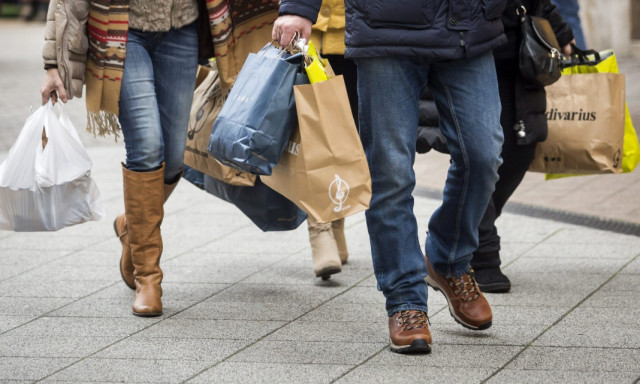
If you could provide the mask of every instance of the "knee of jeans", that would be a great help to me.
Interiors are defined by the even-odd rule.
[[[161,167],[163,161],[161,148],[146,148],[142,149],[138,149],[132,154],[127,154],[127,168],[134,171],[138,171],[142,172],[155,170]]]

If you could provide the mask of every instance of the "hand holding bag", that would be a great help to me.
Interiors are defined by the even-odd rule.
[[[51,101],[34,112],[27,120],[16,141],[9,152],[7,159],[0,166],[0,230],[29,231],[55,231],[65,227],[91,220],[99,220],[105,216],[98,189],[90,174],[92,163],[77,134],[75,128],[59,103],[61,111],[58,118]]]
[[[561,74],[561,70],[560,66],[561,60],[560,46],[549,22],[545,19],[541,17],[528,15],[525,7],[518,1],[516,1],[517,9],[517,13],[520,18],[522,33],[522,39],[519,54],[519,69],[522,76],[528,83],[542,87],[552,84],[560,78]]]
[[[225,103],[213,126],[208,149],[210,154],[225,165],[254,174],[270,175],[273,167],[277,164],[297,123],[293,90],[294,84],[308,82],[302,72],[304,56],[300,53],[292,54],[276,47],[269,43],[257,54],[249,54]]]

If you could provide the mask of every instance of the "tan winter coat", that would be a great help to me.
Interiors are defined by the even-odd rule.
[[[90,4],[89,0],[51,0],[49,6],[45,34],[45,43],[43,49],[43,57],[45,65],[57,65],[62,80],[70,100],[74,97],[81,97],[84,82],[86,65],[86,56],[88,49],[88,38],[85,30],[89,14]]]

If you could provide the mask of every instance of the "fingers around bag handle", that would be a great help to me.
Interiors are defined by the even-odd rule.
[[[570,64],[571,66],[578,65],[593,65],[599,63],[601,59],[599,52],[595,50],[583,50],[579,48],[573,43],[571,43],[572,52],[571,57]],[[592,54],[594,58],[592,59],[588,58]]]

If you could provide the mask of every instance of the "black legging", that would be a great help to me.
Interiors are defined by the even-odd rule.
[[[536,144],[526,145],[517,144],[516,132],[513,128],[516,122],[515,112],[516,96],[515,89],[516,85],[517,65],[500,65],[497,71],[501,104],[502,104],[501,123],[504,134],[504,142],[502,152],[503,163],[498,170],[499,178],[486,211],[479,226],[479,246],[471,263],[474,268],[500,266],[499,256],[500,240],[495,223],[507,201],[521,182],[534,157]]]

